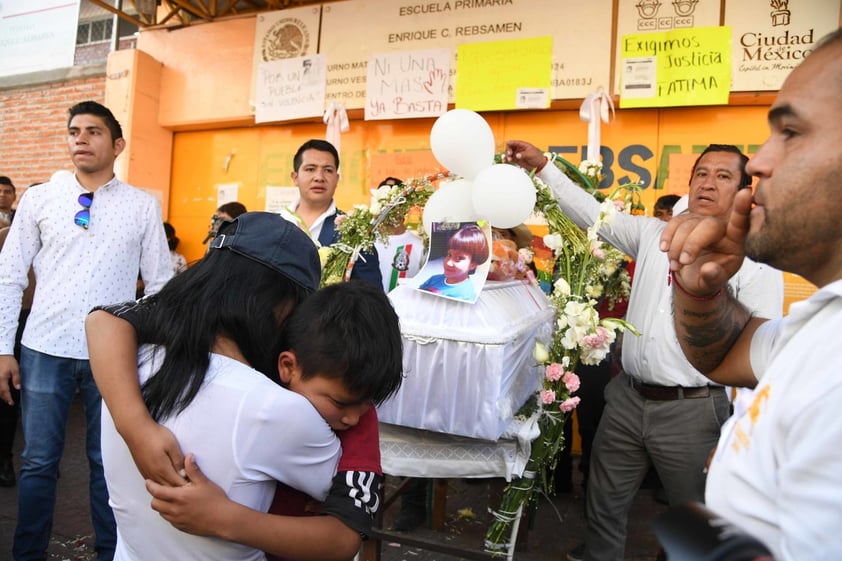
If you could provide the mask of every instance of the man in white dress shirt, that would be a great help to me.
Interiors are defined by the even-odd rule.
[[[26,441],[19,481],[19,505],[13,552],[15,561],[43,560],[46,556],[55,504],[58,467],[64,446],[68,410],[78,389],[83,401],[87,425],[86,450],[90,468],[90,502],[98,561],[112,560],[117,531],[108,500],[100,449],[100,396],[90,371],[84,325],[85,317],[93,306],[133,300],[139,271],[147,294],[157,292],[173,274],[159,206],[153,197],[116,179],[112,166],[126,145],[120,126],[109,109],[91,100],[70,107],[67,139],[70,157],[77,170],[27,190],[20,201],[14,222],[0,256],[0,398],[11,403],[9,383],[21,390],[22,426]],[[22,293],[31,264],[39,284],[23,335],[20,368],[12,354]]]
[[[722,385],[712,384],[683,357],[672,321],[672,299],[668,260],[660,250],[660,236],[668,223],[655,218],[619,213],[614,223],[598,232],[602,238],[634,259],[636,265],[626,318],[642,335],[624,337],[622,355],[623,372],[609,382],[605,391],[605,406],[594,440],[586,494],[587,530],[584,561],[619,561],[623,560],[629,507],[651,465],[657,470],[671,505],[703,500],[705,480],[703,470],[708,454],[717,442],[721,425],[729,415],[729,401]],[[736,192],[749,187],[752,179],[744,172],[748,158],[734,145],[711,144],[697,158],[689,184],[689,210],[708,216],[728,217]],[[521,141],[507,142],[507,157],[529,170],[538,169],[539,177],[550,186],[563,211],[582,228],[595,223],[601,207],[594,197],[570,181],[538,148]],[[759,317],[774,318],[782,314],[783,280],[780,271],[747,261],[731,283],[735,295]]]

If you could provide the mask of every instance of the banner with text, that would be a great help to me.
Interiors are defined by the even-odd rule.
[[[563,3],[553,0],[461,0],[422,2],[415,0],[367,0],[323,4],[320,51],[327,56],[327,81],[326,100],[341,102],[349,109],[360,109],[366,105],[368,62],[370,55],[384,52],[447,48],[452,49],[448,103],[455,102],[456,52],[460,45],[493,40],[527,39],[552,36],[552,56],[551,99],[581,99],[599,86],[606,86],[610,79],[612,0],[591,0],[586,3]],[[515,71],[525,60],[498,66],[499,73]],[[587,29],[587,33],[570,32]]]
[[[365,119],[370,120],[437,117],[447,111],[451,53],[450,49],[431,49],[420,51],[402,51],[374,54],[369,57],[367,64]]]
[[[72,67],[74,63],[79,9],[79,0],[4,0],[0,6],[0,76],[10,76],[25,73]]]
[[[675,29],[670,31],[623,36],[621,41],[622,55],[618,72],[621,76],[620,108],[658,107],[727,104],[730,90],[731,59],[730,55],[731,29],[727,27],[707,27],[701,28]]]

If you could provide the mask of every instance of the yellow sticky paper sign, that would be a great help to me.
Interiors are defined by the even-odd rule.
[[[730,91],[731,69],[731,27],[723,26],[679,29],[661,32],[626,35],[622,37],[621,61],[616,69],[621,73],[620,108],[683,106],[727,104]]]
[[[464,44],[458,45],[455,106],[476,111],[545,108],[549,107],[552,70],[552,36],[534,38]]]

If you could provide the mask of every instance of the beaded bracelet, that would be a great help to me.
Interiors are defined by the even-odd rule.
[[[717,291],[710,295],[704,296],[698,296],[693,294],[688,291],[679,283],[674,271],[670,270],[670,281],[677,289],[688,297],[695,301],[711,301],[717,298],[724,292],[724,288],[720,287]]]

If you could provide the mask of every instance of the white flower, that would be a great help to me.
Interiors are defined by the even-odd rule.
[[[373,196],[374,200],[382,202],[387,202],[391,199],[394,186],[383,185],[374,191]]]
[[[599,177],[602,171],[603,166],[601,162],[592,160],[583,160],[579,165],[579,170],[585,175],[589,177]]]
[[[613,200],[607,199],[600,204],[600,215],[598,221],[599,224],[610,226],[614,223],[617,213],[617,208]]]
[[[533,350],[533,357],[539,365],[549,361],[549,353],[545,345],[538,341],[536,341]]]
[[[589,298],[593,298],[597,299],[602,296],[603,290],[601,285],[588,285],[585,290],[586,294]]]
[[[559,250],[563,247],[563,237],[559,234],[548,234],[543,237],[543,241],[546,246],[555,252]]]
[[[571,289],[569,283],[563,277],[559,277],[554,284],[554,292],[558,296],[565,298],[569,298],[571,294]]]
[[[600,266],[599,271],[601,276],[605,278],[609,278],[613,276],[617,269],[617,263],[611,260],[605,260]]]

